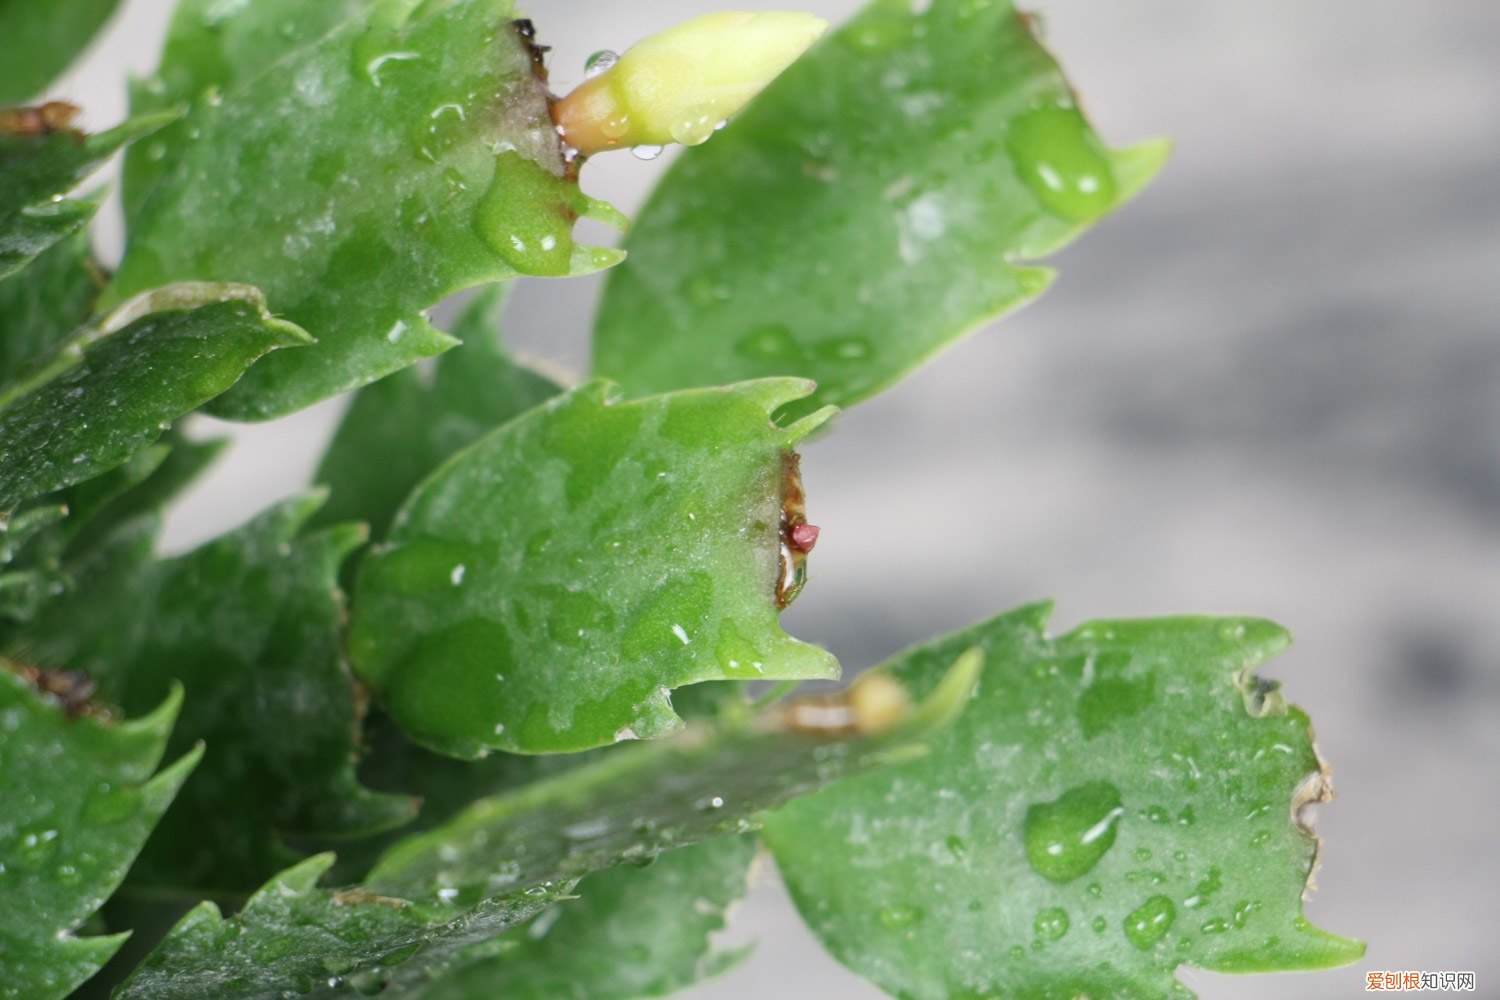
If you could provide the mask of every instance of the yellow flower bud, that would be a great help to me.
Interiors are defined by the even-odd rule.
[[[695,18],[631,47],[609,70],[585,82],[556,104],[552,112],[566,143],[583,154],[624,147],[678,143],[695,146],[708,138],[719,123],[739,110],[826,32],[828,22],[809,14],[789,12],[723,12]]]

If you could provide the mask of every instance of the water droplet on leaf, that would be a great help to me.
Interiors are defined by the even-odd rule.
[[[1018,175],[1048,211],[1070,222],[1084,222],[1097,218],[1113,206],[1116,190],[1112,169],[1106,151],[1075,107],[1052,106],[1035,109],[1020,116],[1010,124],[1006,144]]]
[[[1115,842],[1118,820],[1123,811],[1118,788],[1106,782],[1089,782],[1066,791],[1054,802],[1033,804],[1027,811],[1024,832],[1025,853],[1032,868],[1045,878],[1060,885],[1078,878],[1093,868]]]

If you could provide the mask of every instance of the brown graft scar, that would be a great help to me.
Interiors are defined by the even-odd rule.
[[[56,702],[69,720],[85,717],[108,719],[112,714],[104,707],[91,700],[96,690],[96,684],[88,674],[81,670],[63,668],[51,669],[16,663],[6,663],[10,670],[36,690]]]
[[[815,545],[820,532],[818,527],[807,522],[805,494],[800,474],[800,457],[795,451],[785,451],[782,456],[781,487],[781,508],[779,528],[779,570],[775,590],[775,596],[778,609],[784,609],[794,600],[805,584],[807,555]]]
[[[35,106],[0,109],[0,134],[19,136],[43,136],[64,131],[72,131],[77,138],[82,139],[82,134],[70,128],[72,122],[80,112],[80,107],[64,101],[51,101]]]

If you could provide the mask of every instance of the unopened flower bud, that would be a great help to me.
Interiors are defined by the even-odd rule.
[[[825,33],[828,22],[809,14],[788,12],[723,12],[695,18],[631,47],[610,69],[586,81],[555,105],[553,113],[566,144],[586,155],[609,149],[677,143],[694,146],[706,140],[721,122],[738,111]]]

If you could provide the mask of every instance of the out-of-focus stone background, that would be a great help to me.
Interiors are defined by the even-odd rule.
[[[1204,997],[1324,998],[1361,992],[1364,969],[1476,970],[1481,996],[1500,990],[1496,767],[1500,762],[1500,182],[1500,6],[1478,0],[1420,3],[1379,0],[1216,2],[1040,0],[1048,35],[1102,131],[1116,142],[1165,133],[1178,143],[1174,163],[1143,197],[1057,258],[1063,277],[1040,303],[963,343],[894,390],[849,412],[804,458],[813,518],[824,527],[811,588],[787,619],[794,633],[828,644],[851,668],[873,662],[906,644],[1041,595],[1058,597],[1058,628],[1089,617],[1188,612],[1261,613],[1291,626],[1301,641],[1272,670],[1314,717],[1340,796],[1321,816],[1326,860],[1309,914],[1321,924],[1371,941],[1362,966],[1313,975],[1244,980],[1184,972]],[[202,540],[306,482],[340,407],[335,402],[269,426],[203,428],[236,437],[231,454],[173,517],[169,541],[178,549]],[[729,936],[761,943],[744,967],[689,994],[698,1000],[779,996],[867,999],[880,994],[836,966],[803,931],[772,875],[751,895]],[[577,80],[589,50],[624,47],[648,32],[709,8],[702,0],[579,1],[535,7],[560,89]],[[86,104],[89,124],[106,125],[123,113],[122,74],[154,65],[168,0],[130,0],[86,61],[53,91]],[[513,347],[578,367],[584,363],[596,281],[533,282],[514,297],[509,333]],[[612,156],[589,166],[584,186],[631,211],[665,164]],[[794,5],[842,18],[854,0],[799,0]]]

